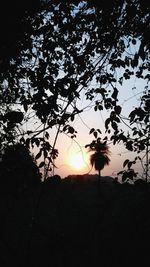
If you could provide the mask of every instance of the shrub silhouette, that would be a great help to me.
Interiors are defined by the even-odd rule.
[[[39,172],[39,170],[36,164],[32,155],[31,155],[29,150],[23,145],[18,143],[18,144],[13,145],[6,148],[3,155],[2,156],[2,160],[0,165],[1,173],[1,184],[6,186],[7,188],[12,189],[21,190],[21,191],[27,188],[38,184],[41,180],[41,176]]]

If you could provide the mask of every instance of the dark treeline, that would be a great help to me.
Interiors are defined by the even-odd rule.
[[[30,187],[20,194],[10,194],[10,191],[1,193],[0,198],[1,221],[0,225],[1,249],[0,265],[4,267],[12,265],[19,266],[41,266],[41,265],[61,267],[66,266],[77,266],[81,267],[86,266],[123,266],[140,264],[143,266],[147,266],[149,256],[147,243],[150,237],[150,215],[149,211],[150,199],[150,184],[139,181],[132,185],[127,183],[123,184],[119,183],[111,177],[101,177],[101,191],[98,190],[98,176],[72,176],[62,179],[57,175],[53,177],[49,177],[46,181],[35,186]]]

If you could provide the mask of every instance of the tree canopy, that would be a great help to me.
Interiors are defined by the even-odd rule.
[[[108,141],[108,136],[113,143],[123,142],[127,149],[139,153],[146,150],[146,156],[149,150],[149,130],[150,126],[149,115],[150,92],[148,87],[150,64],[149,58],[150,10],[148,2],[140,0],[131,0],[107,1],[76,1],[61,1],[57,0],[35,1],[31,4],[29,0],[23,6],[16,1],[18,10],[9,8],[10,19],[3,32],[3,27],[4,16],[2,17],[0,30],[3,40],[0,46],[0,82],[1,86],[0,99],[0,141],[2,150],[8,145],[19,141],[30,147],[38,146],[39,150],[36,159],[44,156],[44,161],[39,165],[46,167],[45,176],[52,167],[55,159],[58,155],[56,144],[58,135],[62,132],[67,133],[71,138],[75,138],[77,133],[72,124],[77,114],[82,113],[77,104],[83,91],[87,100],[92,101],[96,98],[94,105],[94,110],[109,110],[109,115],[105,122],[106,131],[102,134],[104,139]],[[143,94],[139,105],[129,115],[129,121],[130,133],[125,133],[121,126],[123,121],[122,108],[118,103],[119,86],[134,76],[147,82],[147,87],[143,89]],[[50,130],[57,126],[57,133],[54,142],[50,142]],[[38,126],[33,129],[32,119],[38,122]],[[129,170],[134,162],[124,164]],[[90,87],[90,82],[94,80],[97,85]],[[140,125],[138,129],[133,125],[138,123]],[[94,138],[98,137],[94,130]],[[148,157],[146,163],[148,167]]]
[[[40,184],[41,180],[41,175],[34,159],[27,147],[23,145],[18,143],[18,144],[13,145],[6,148],[2,156],[2,159],[0,163],[0,184],[2,189],[4,189],[4,187],[14,193],[18,191],[22,192],[27,189],[35,186]]]

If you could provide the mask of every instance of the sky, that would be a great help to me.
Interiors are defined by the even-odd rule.
[[[90,143],[94,139],[93,135],[90,135],[89,132],[91,128],[100,129],[102,133],[102,139],[105,135],[105,121],[108,116],[110,111],[105,110],[101,111],[94,111],[94,102],[96,99],[92,102],[86,100],[85,91],[83,90],[80,96],[77,107],[80,110],[84,109],[84,112],[77,115],[75,119],[72,123],[72,125],[77,132],[77,137],[73,139],[70,138],[64,133],[59,134],[55,148],[58,149],[59,153],[58,157],[55,161],[56,169],[55,167],[54,174],[60,175],[63,178],[69,175],[74,174],[85,174],[87,173],[94,174],[96,170],[91,169],[90,160],[90,153],[85,149],[85,145]],[[132,110],[139,105],[139,101],[145,86],[147,85],[144,80],[140,80],[134,76],[128,80],[124,81],[122,86],[118,84],[116,86],[119,90],[118,99],[118,103],[122,108],[122,115],[127,118]],[[120,144],[113,146],[109,140],[108,142],[111,153],[110,158],[111,160],[109,166],[106,166],[102,172],[102,176],[111,176],[116,177],[118,172],[123,169],[123,163],[125,159],[134,160],[135,154],[127,150],[125,150],[124,145]],[[57,131],[57,128],[53,128],[55,129],[49,131],[50,137],[50,141],[51,145],[53,145]],[[139,42],[135,45],[131,45],[130,49],[134,51],[128,51],[134,54],[139,47]],[[122,71],[120,67],[115,73],[116,76],[120,77]],[[121,126],[123,130],[127,131],[129,130],[125,124],[122,124]],[[94,79],[89,86],[94,87]],[[63,70],[61,70],[59,76],[64,75]],[[141,165],[136,168],[142,172]],[[37,149],[33,152],[37,155]],[[124,122],[128,123],[128,119]],[[34,120],[32,126],[32,128],[34,124]],[[53,173],[49,173],[51,176]]]
[[[108,111],[99,111],[95,112],[93,107],[91,104],[79,117],[78,115],[72,125],[77,131],[77,138],[73,139],[70,138],[63,133],[59,135],[57,142],[56,147],[59,151],[59,156],[55,162],[56,168],[54,173],[59,175],[63,178],[69,175],[76,174],[85,174],[87,173],[94,174],[97,172],[93,169],[91,169],[90,160],[90,153],[85,149],[85,145],[89,143],[94,139],[93,135],[90,135],[89,132],[91,128],[100,129],[103,133],[105,132],[104,121],[109,116]],[[141,95],[145,85],[146,85],[143,80],[139,80],[134,77],[130,80],[127,80],[119,90],[119,103],[122,108],[122,114],[127,118],[133,107],[138,106]],[[108,142],[111,153],[110,157],[111,161],[109,165],[105,167],[102,171],[102,176],[109,176],[116,177],[118,172],[123,169],[123,163],[125,159],[129,159],[134,160],[135,154],[125,149],[123,145],[119,144],[114,146]],[[79,106],[82,108],[88,105],[83,92]],[[138,170],[142,173],[141,166],[140,165],[134,168]],[[122,125],[125,130],[128,130],[126,126]],[[53,133],[55,137],[55,132],[53,132]]]
[[[84,146],[89,143],[94,139],[92,135],[88,134],[91,128],[100,129],[102,133],[103,133],[101,137],[104,137],[105,133],[105,121],[109,114],[107,110],[94,112],[94,100],[93,103],[87,101],[85,95],[85,91],[83,91],[80,96],[80,100],[78,103],[78,108],[83,109],[84,107],[84,112],[77,115],[75,119],[72,123],[72,125],[77,131],[77,137],[73,139],[70,138],[64,133],[59,134],[55,148],[57,148],[59,152],[58,157],[55,162],[56,168],[54,173],[59,175],[63,178],[69,175],[74,174],[85,174],[87,173],[94,174],[95,170],[91,168],[90,161],[90,154]],[[143,80],[137,79],[136,77],[132,77],[132,79],[125,81],[122,86],[117,84],[117,88],[119,88],[119,96],[118,94],[119,104],[122,108],[122,112],[123,116],[128,118],[130,113],[134,107],[138,106],[140,98],[146,84]],[[135,154],[129,151],[125,150],[124,146],[121,144],[113,146],[111,142],[108,141],[109,147],[111,152],[110,157],[111,160],[109,166],[106,166],[102,172],[102,176],[117,176],[117,173],[123,169],[123,164],[124,160],[128,158],[134,160]],[[49,131],[51,144],[53,144],[57,130],[54,128],[53,130]],[[133,53],[134,54],[139,44],[135,45],[132,45]],[[127,131],[128,129],[125,124],[121,126]],[[137,166],[137,170],[141,170],[141,166]],[[36,155],[37,151],[35,148],[34,154]],[[32,122],[32,127],[34,127],[34,121]],[[122,71],[120,69],[118,72]]]
[[[89,132],[91,128],[100,129],[102,133],[101,138],[105,137],[105,121],[108,116],[109,118],[109,111],[105,110],[101,111],[94,111],[94,103],[96,99],[92,102],[86,100],[85,91],[83,90],[80,96],[77,107],[80,111],[80,109],[85,111],[76,116],[75,119],[72,123],[72,125],[77,132],[77,137],[73,139],[69,137],[64,133],[59,134],[55,148],[58,149],[59,153],[58,157],[55,161],[56,168],[49,175],[57,174],[64,178],[69,175],[76,174],[94,174],[97,172],[91,168],[90,161],[90,154],[84,145],[91,143],[94,138],[92,134],[90,136]],[[144,89],[147,84],[143,79],[139,79],[134,76],[128,80],[125,80],[122,86],[117,83],[117,87],[119,91],[118,96],[118,103],[122,108],[122,115],[127,118],[134,107],[138,106],[140,102],[140,98]],[[109,148],[111,153],[110,156],[110,164],[102,170],[102,176],[109,176],[116,177],[119,171],[123,170],[123,162],[127,159],[134,160],[135,154],[125,149],[125,147],[121,144],[113,146],[109,140],[108,142]],[[50,140],[51,146],[54,142],[55,136],[56,136],[57,128],[53,128],[55,129],[49,131],[50,136]],[[36,129],[38,125],[34,120],[29,121],[30,125],[29,129],[26,123],[25,130],[32,129]],[[142,174],[143,170],[139,164],[135,169]],[[123,130],[128,131],[128,127],[124,124],[120,125]],[[36,149],[32,151],[35,156],[39,151]],[[94,87],[94,80],[92,83],[88,86]],[[38,163],[42,160],[41,157],[37,163]],[[124,121],[128,124],[128,119]],[[120,72],[121,71],[119,68],[118,72]],[[121,74],[118,73],[118,77]]]

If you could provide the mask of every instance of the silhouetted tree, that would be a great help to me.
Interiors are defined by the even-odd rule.
[[[96,99],[94,106],[95,111],[106,109],[109,115],[105,120],[106,135],[111,134],[113,144],[122,142],[129,151],[133,143],[128,137],[128,133],[124,132],[120,126],[123,119],[122,108],[118,103],[119,86],[134,76],[148,82],[150,78],[149,72],[149,55],[150,7],[148,1],[119,0],[119,1],[110,0],[108,5],[106,1],[81,1],[77,0],[67,1],[54,0],[44,1],[26,1],[23,5],[16,0],[17,8],[12,3],[10,9],[11,20],[3,20],[9,24],[4,28],[2,22],[0,32],[3,37],[0,48],[0,84],[1,88],[0,95],[0,148],[2,149],[7,145],[13,143],[14,139],[23,142],[29,147],[37,146],[39,150],[37,158],[44,158],[39,167],[48,166],[48,170],[52,170],[54,161],[58,155],[56,144],[57,138],[60,133],[66,133],[72,138],[76,138],[76,130],[72,127],[72,123],[77,115],[83,111],[78,105],[81,92],[84,92],[87,100],[92,101]],[[8,112],[13,112],[17,108],[21,110],[23,119],[11,124],[9,120],[2,120]],[[55,141],[51,143],[49,131],[56,126],[57,130]],[[34,130],[31,123],[33,116],[39,126]],[[92,80],[97,84],[93,87],[89,86]],[[139,147],[134,146],[135,152],[139,152]],[[146,138],[147,151],[149,146]],[[23,127],[28,121],[28,127]],[[139,119],[144,120],[143,114]],[[4,8],[7,12],[7,3]]]
[[[51,184],[49,185],[54,184],[52,185],[56,184],[56,185],[60,184],[61,180],[61,177],[58,175],[53,175],[55,176],[47,177],[47,178],[45,182],[45,184]]]
[[[11,63],[10,62],[11,60],[15,60],[20,61],[20,52],[30,46],[32,42],[31,36],[32,27],[32,23],[31,23],[36,14],[37,17],[37,13],[41,8],[42,4],[42,0],[32,0],[34,1],[26,0],[25,2],[21,2],[18,0],[13,0],[15,1],[9,3],[9,6],[6,2],[2,4],[1,3],[0,14],[0,34],[2,38],[0,45],[0,69],[3,73],[3,71],[7,71],[7,68],[10,68]],[[7,17],[8,19],[5,18]]]
[[[122,175],[122,181],[124,182],[126,179],[133,180],[133,181],[137,179],[138,173],[134,171],[133,167],[136,163],[140,163],[141,167],[142,167],[143,171],[139,177],[143,179],[147,182],[150,178],[149,168],[150,160],[149,162],[150,133],[150,92],[147,86],[143,92],[138,105],[130,112],[129,117],[130,118],[127,118],[128,123],[126,123],[126,124],[130,130],[127,136],[122,132],[118,130],[118,133],[116,133],[111,136],[111,141],[112,139],[114,144],[115,144],[121,140],[119,139],[121,139],[125,146],[127,150],[132,151],[137,153],[133,159],[134,160],[127,159],[124,161],[123,166],[124,170],[117,173]]]
[[[106,143],[107,142],[101,142],[100,138],[97,138],[97,140],[92,142],[91,144],[86,145],[86,147],[89,147],[89,152],[93,152],[90,157],[90,161],[93,168],[94,165],[95,170],[99,171],[98,172],[99,178],[99,186],[100,184],[101,170],[107,165],[109,164],[110,160],[109,156],[110,154],[109,148]]]
[[[35,161],[33,157],[29,151],[24,145],[20,144],[15,144],[15,145],[7,147],[2,156],[0,166],[1,175],[0,176],[1,181],[0,181],[2,185],[4,185],[8,188],[13,191],[22,191],[31,187],[33,187],[37,185],[41,182],[41,175]]]

